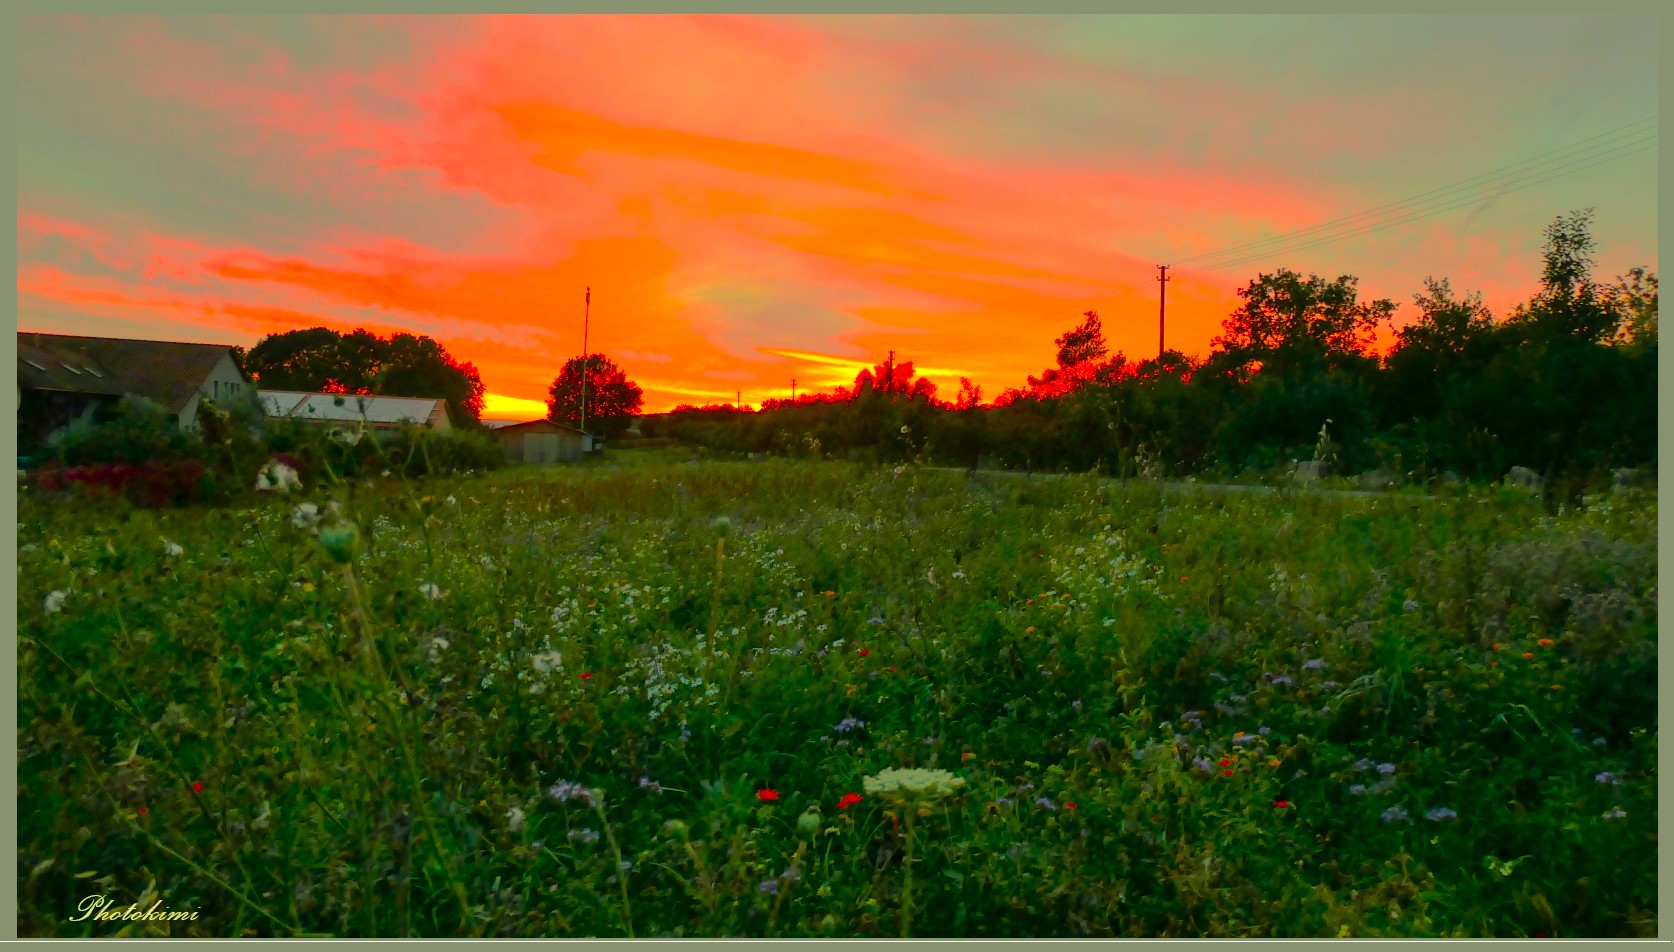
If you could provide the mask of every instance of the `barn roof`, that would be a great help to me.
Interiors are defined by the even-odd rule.
[[[585,436],[585,432],[579,428],[545,419],[523,422],[509,423],[496,427],[496,433],[537,431],[542,432],[567,432]]]
[[[375,395],[339,394],[261,390],[258,394],[269,416],[351,423],[366,422],[374,425],[423,424],[429,420],[443,401],[435,398],[418,398]]]
[[[136,394],[154,401],[173,414],[183,409],[222,359],[231,353],[232,345],[223,345],[18,332],[18,381],[20,387],[108,395]]]

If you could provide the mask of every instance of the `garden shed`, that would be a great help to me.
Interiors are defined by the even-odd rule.
[[[516,463],[551,463],[574,460],[593,450],[592,435],[574,427],[543,419],[498,427],[493,431],[508,461]]]

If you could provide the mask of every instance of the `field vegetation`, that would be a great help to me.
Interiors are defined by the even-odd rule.
[[[1653,936],[1656,928],[1655,495],[1630,490],[1548,508],[1508,489],[1440,489],[1343,499],[1307,493],[1225,495],[1084,475],[1050,478],[798,460],[693,461],[688,449],[623,451],[573,467],[423,477],[379,462],[345,473],[346,446],[234,505],[144,509],[113,493],[19,494],[19,928],[22,935],[687,936]],[[68,922],[92,895],[200,913],[192,922]]]

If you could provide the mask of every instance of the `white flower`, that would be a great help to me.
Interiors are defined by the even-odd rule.
[[[67,592],[62,590],[54,590],[46,597],[44,606],[47,613],[59,613],[67,597]]]
[[[561,667],[561,654],[555,650],[531,656],[531,663],[537,672],[545,673]]]
[[[314,503],[304,502],[295,507],[292,512],[291,521],[293,527],[301,529],[313,528],[320,520],[320,510]]]
[[[904,435],[909,433],[909,425],[902,425],[900,429],[900,433]]]
[[[183,547],[176,543],[166,539],[162,539],[163,547],[166,555],[170,557],[177,557],[183,555],[184,551]]]
[[[507,815],[509,827],[512,832],[521,832],[525,824],[525,814],[523,810],[513,805],[507,811]]]
[[[387,477],[391,475],[391,471],[387,469],[384,469],[381,474],[382,477]]]
[[[952,793],[965,785],[965,781],[945,770],[914,768],[890,768],[864,779],[863,783],[866,793],[890,799],[903,800],[918,800],[935,799]]]
[[[431,599],[437,599],[441,597],[441,591],[434,583],[426,582],[417,587],[420,593]]]
[[[446,499],[446,503],[451,506],[457,505],[457,500],[455,496],[449,495]]]
[[[296,470],[276,459],[269,461],[258,474],[255,488],[259,491],[272,491],[285,492],[301,487],[300,477]]]
[[[333,431],[331,438],[335,441],[347,446],[352,446],[358,443],[364,432],[359,429],[352,430],[338,429]]]

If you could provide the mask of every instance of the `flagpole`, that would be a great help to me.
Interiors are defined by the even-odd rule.
[[[581,389],[580,428],[585,433],[586,393],[588,362],[587,343],[590,312],[590,287],[586,289],[584,301],[584,322],[583,351],[581,367]]]

